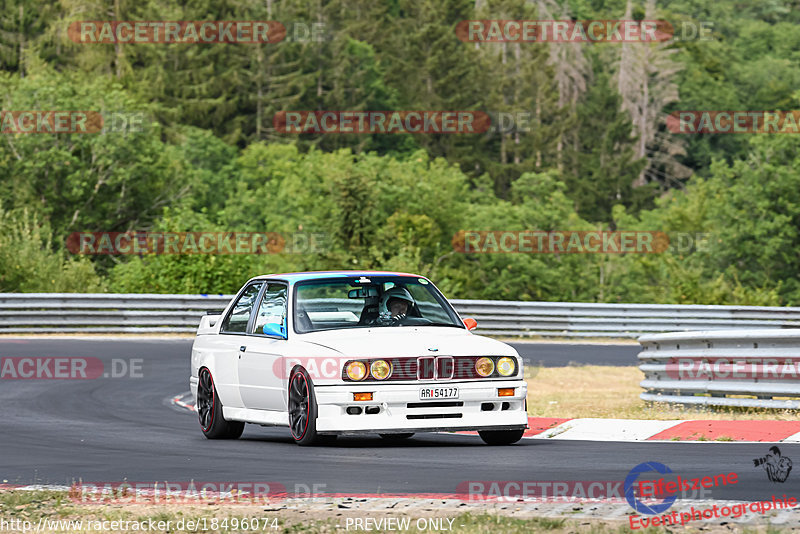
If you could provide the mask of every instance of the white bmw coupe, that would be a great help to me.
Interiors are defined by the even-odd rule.
[[[210,439],[236,439],[242,434],[245,423],[288,427],[297,444],[308,445],[341,434],[376,433],[387,439],[405,439],[418,432],[474,430],[490,445],[517,443],[527,426],[526,391],[522,360],[512,346],[469,332],[476,327],[475,319],[462,319],[436,287],[423,276],[402,273],[361,271],[335,271],[265,275],[250,279],[221,314],[203,316],[192,348],[190,384],[203,434]]]

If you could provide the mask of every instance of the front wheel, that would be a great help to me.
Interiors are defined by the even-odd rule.
[[[297,444],[303,446],[311,445],[319,441],[320,436],[316,433],[317,406],[313,384],[305,369],[300,368],[293,373],[289,381],[288,410],[289,422],[292,436]]]
[[[509,445],[518,442],[522,437],[524,433],[524,429],[517,430],[479,431],[479,435],[484,442],[489,445]]]
[[[221,402],[216,391],[210,371],[205,368],[200,371],[199,375],[196,407],[202,431],[205,437],[209,439],[238,439],[242,434],[245,426],[244,422],[230,421],[224,420]]]

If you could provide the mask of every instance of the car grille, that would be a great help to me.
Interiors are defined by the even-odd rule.
[[[436,368],[436,359],[433,357],[421,357],[416,359],[417,369],[416,378],[420,380],[430,380],[435,378]]]
[[[448,407],[460,407],[464,405],[463,401],[441,401],[439,402],[422,402],[408,403],[406,407],[410,409],[419,408],[425,408]]]
[[[482,356],[422,356],[418,357],[384,358],[392,364],[392,375],[383,382],[425,380],[460,380],[483,379],[475,370],[475,362]],[[358,358],[365,363],[368,369],[372,362],[382,358]],[[347,382],[352,383],[343,368],[341,377]],[[375,382],[375,380],[368,377],[364,382]]]
[[[409,420],[432,419],[455,419],[462,418],[462,413],[454,413],[452,414],[410,414],[406,416]]]
[[[421,409],[428,410],[424,413],[407,414],[406,418],[410,420],[431,419],[453,419],[462,418],[462,413],[442,413],[439,410],[447,408],[460,408],[464,406],[464,401],[437,401],[433,402],[419,402],[407,403],[408,410]],[[431,412],[430,409],[437,409],[437,412]]]

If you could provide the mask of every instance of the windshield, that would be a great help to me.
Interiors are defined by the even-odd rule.
[[[349,279],[336,278],[300,282],[295,287],[294,328],[297,333],[334,329],[370,327],[434,326],[464,327],[447,301],[429,281],[423,278],[396,276],[355,276]]]

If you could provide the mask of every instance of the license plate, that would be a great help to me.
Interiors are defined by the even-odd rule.
[[[419,395],[420,400],[443,399],[453,399],[458,398],[458,387],[435,387],[431,388],[420,388]]]

